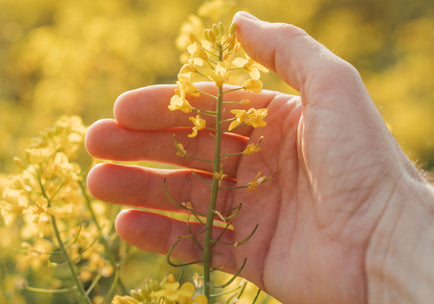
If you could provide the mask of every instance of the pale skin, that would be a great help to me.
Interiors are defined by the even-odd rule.
[[[233,220],[234,230],[225,234],[225,241],[235,242],[244,239],[258,223],[258,229],[252,239],[240,247],[215,246],[214,266],[223,265],[223,271],[236,272],[246,256],[247,263],[241,275],[284,303],[428,303],[434,295],[430,286],[434,286],[434,230],[430,228],[434,215],[434,192],[403,153],[389,132],[366,90],[358,73],[351,65],[336,56],[297,27],[285,24],[263,22],[245,13],[239,13],[233,18],[237,25],[237,37],[249,56],[276,73],[287,83],[299,91],[300,97],[268,91],[258,94],[239,91],[226,94],[228,99],[250,99],[250,103],[242,107],[268,108],[267,127],[254,129],[244,127],[223,138],[223,152],[241,152],[248,143],[255,143],[261,135],[265,137],[258,153],[242,157],[230,156],[224,162],[224,172],[233,179],[224,182],[225,187],[247,185],[260,170],[266,176],[277,175],[268,182],[259,186],[257,191],[248,192],[244,189],[221,191],[217,207],[221,212],[242,204],[241,213]],[[86,137],[86,147],[94,157],[112,160],[149,160],[174,164],[186,168],[181,170],[164,170],[109,164],[97,165],[88,175],[88,188],[95,197],[113,203],[176,211],[180,209],[169,201],[163,190],[163,178],[167,176],[167,187],[173,198],[180,202],[190,201],[197,211],[206,212],[208,201],[207,185],[193,175],[192,170],[201,170],[200,177],[209,179],[210,164],[177,156],[172,137],[183,143],[188,153],[200,158],[210,158],[213,152],[212,137],[202,130],[195,139],[187,139],[192,127],[187,115],[178,111],[172,112],[167,109],[174,85],[164,85],[144,88],[125,93],[117,99],[114,109],[115,119],[98,121],[90,127]],[[142,249],[164,254],[180,235],[188,234],[185,223],[159,214],[131,209],[120,213],[116,221],[117,232],[126,241]],[[173,253],[173,257],[186,261],[200,260],[200,252],[190,239],[180,243]],[[213,103],[209,97],[202,95],[191,99],[192,106],[213,109]],[[198,88],[212,93],[212,84],[200,83]],[[191,229],[200,229],[196,223]],[[230,113],[228,104],[225,113]]]

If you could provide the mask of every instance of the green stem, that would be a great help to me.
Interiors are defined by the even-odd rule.
[[[66,249],[63,243],[57,223],[56,218],[52,215],[50,215],[53,228],[55,235],[61,251],[62,251],[63,255],[66,260],[74,281],[82,300],[84,300],[84,302],[89,304],[93,304],[90,298],[89,298],[79,277],[79,275],[71,258],[66,250]]]
[[[55,216],[50,215],[51,221],[56,239],[59,245],[60,250],[66,260],[71,273],[71,274],[82,300],[86,303],[93,304],[91,300],[87,295],[81,280],[73,262],[66,249],[62,239],[60,233]],[[51,207],[51,201],[46,193],[40,175],[39,170],[37,176],[41,192],[43,196],[47,201],[47,207]]]
[[[219,179],[214,173],[220,172],[220,158],[222,130],[221,128],[222,106],[222,102],[223,88],[219,86],[218,91],[216,110],[217,114],[215,140],[215,150],[213,166],[213,175],[211,191],[211,197],[206,222],[205,235],[203,253],[203,261],[204,283],[203,287],[204,289],[204,294],[210,301],[211,291],[211,281],[210,277],[211,271],[211,252],[213,243],[212,238],[216,201],[217,203],[217,196],[219,189]],[[220,53],[220,60],[222,59],[221,52]]]
[[[106,253],[106,255],[110,265],[112,266],[114,271],[115,271],[114,278],[112,283],[116,285],[118,284],[121,289],[123,294],[125,294],[128,292],[126,288],[118,274],[116,272],[118,271],[118,267],[114,259],[113,259],[109,245],[104,237],[103,232],[93,208],[90,200],[89,197],[86,192],[86,188],[84,186],[80,181],[79,184],[86,202],[89,211],[91,215],[93,221],[99,232],[100,236],[100,241],[102,244]]]

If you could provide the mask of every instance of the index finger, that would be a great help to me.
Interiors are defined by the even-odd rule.
[[[153,130],[191,126],[192,124],[188,117],[196,115],[193,113],[188,114],[178,111],[170,111],[168,107],[177,85],[155,85],[134,90],[125,93],[119,96],[114,105],[114,116],[118,123],[124,127],[136,130]],[[230,112],[231,109],[263,108],[267,106],[277,93],[270,91],[263,91],[261,94],[245,92],[244,90],[229,92],[223,95],[223,101],[240,101],[247,98],[250,102],[244,105],[238,104],[224,104],[223,119],[227,119],[233,116]],[[188,96],[187,99],[197,109],[209,111],[214,111],[216,101],[211,97],[201,93],[199,97]],[[196,85],[200,91],[210,94],[216,95],[216,87],[211,83],[197,83]],[[204,115],[202,118],[207,120],[207,126],[214,127],[215,121]],[[244,135],[249,134],[249,128],[241,128],[237,133]],[[235,87],[226,86],[224,90],[230,90]]]

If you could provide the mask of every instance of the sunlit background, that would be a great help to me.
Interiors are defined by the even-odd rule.
[[[22,153],[32,137],[52,125],[60,115],[80,115],[87,126],[99,118],[112,117],[112,105],[117,96],[125,91],[157,83],[174,83],[179,69],[179,51],[174,43],[180,27],[189,14],[194,13],[202,1],[182,0],[0,0],[0,182],[5,183],[6,175],[16,170],[12,157]],[[427,172],[434,169],[434,77],[434,14],[432,0],[239,0],[235,6],[268,21],[292,23],[303,28],[337,54],[353,64],[359,70],[372,97],[391,131],[410,158]],[[47,303],[47,297],[32,296],[22,289],[23,282],[37,282],[37,274],[29,272],[14,273],[13,258],[19,244],[12,231],[0,221],[0,301],[15,299],[13,303]],[[162,262],[154,255],[138,255],[137,264],[162,265],[149,271],[169,270]],[[264,81],[265,88],[293,92],[275,76],[269,74]],[[141,273],[131,275],[139,282]],[[131,274],[137,270],[131,265]]]

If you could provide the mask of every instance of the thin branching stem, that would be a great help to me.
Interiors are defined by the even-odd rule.
[[[119,281],[120,267],[118,264],[115,269],[115,276],[113,281],[111,285],[109,290],[102,301],[101,300],[100,304],[107,303],[111,297],[111,296],[114,292],[117,284],[115,283]]]
[[[192,174],[203,182],[210,186],[211,186],[211,183],[202,177],[193,170],[192,173]]]
[[[225,283],[223,285],[217,286],[215,287],[218,288],[224,288],[230,285],[238,276],[244,268],[246,264],[247,260],[247,258],[245,258],[241,266],[237,272]]]
[[[203,94],[212,98],[216,100],[218,99],[218,97],[207,92],[200,90],[197,91],[201,94]],[[218,114],[214,111],[205,111],[208,112],[209,114],[213,114],[217,115]],[[203,112],[203,110],[199,110],[202,112]]]
[[[38,288],[25,285],[23,285],[23,288],[30,291],[43,294],[52,294],[67,293],[78,290],[77,289],[77,285],[76,287],[75,285],[69,288],[50,289]]]
[[[74,282],[80,295],[82,301],[89,304],[93,304],[91,300],[87,295],[74,263],[69,255],[61,237],[59,229],[57,224],[57,220],[55,216],[50,215],[50,217],[54,233],[56,239],[61,252],[62,252],[64,257],[67,262],[69,268]],[[38,169],[37,173],[37,177],[41,192],[43,196],[47,201],[47,208],[51,207],[51,200],[48,196],[45,190],[43,183],[42,183],[40,171]]]
[[[252,238],[259,226],[257,223],[255,227],[249,235],[248,237],[247,237],[243,240],[239,242],[237,242],[235,243],[235,247],[238,247],[244,244]]]
[[[192,214],[197,215],[199,215],[204,217],[207,215],[187,207],[177,202],[170,194],[167,188],[166,181],[167,178],[165,177],[163,181],[163,185],[165,193],[167,197],[174,205],[186,210]],[[203,224],[203,221],[198,217],[195,218],[198,219],[199,222]]]
[[[214,247],[220,240],[224,234],[231,225],[230,223],[227,223],[222,231],[216,239],[214,240],[213,241],[212,247]],[[234,244],[229,244],[232,245]]]
[[[259,296],[262,290],[260,289],[258,289],[257,293],[252,303],[253,304],[255,304],[259,298]]]
[[[238,88],[230,89],[223,92],[223,93],[227,93],[241,90],[244,88],[240,87]],[[234,70],[232,69],[227,69],[230,70]],[[238,101],[237,103],[239,103]]]
[[[89,196],[87,194],[86,189],[83,183],[79,182],[80,187],[88,209],[91,215],[92,220],[97,228],[99,235],[99,240],[102,244],[109,263],[111,265],[115,272],[119,270],[116,263],[112,256],[111,249],[107,241],[104,237],[101,225],[100,225],[97,217],[92,206]],[[127,294],[127,289],[119,276],[116,272],[114,275],[113,284],[118,284],[123,294]]]
[[[182,267],[191,265],[196,264],[202,263],[203,261],[204,260],[199,260],[191,262],[186,263],[182,263],[178,264],[172,262],[170,258],[174,249],[178,244],[180,241],[180,239],[179,239],[171,246],[166,255],[166,259],[168,264],[174,267]]]
[[[245,154],[242,152],[235,152],[233,153],[225,153],[220,156],[237,156]]]
[[[196,237],[197,236],[203,233],[205,231],[202,231],[199,233],[198,234],[194,234],[191,229],[190,224],[189,218],[188,217],[187,223],[187,227],[189,234],[189,235],[193,240],[196,246],[202,251],[203,251],[203,247],[202,246],[199,242]]]

